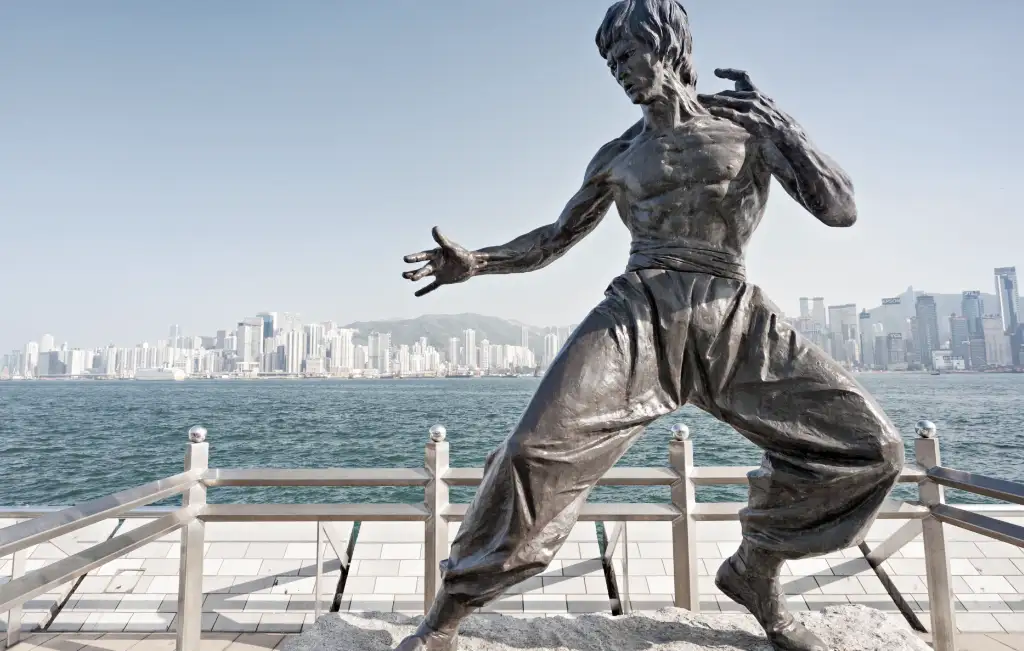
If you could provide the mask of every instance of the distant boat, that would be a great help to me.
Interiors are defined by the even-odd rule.
[[[180,381],[185,380],[186,375],[183,370],[176,368],[165,368],[140,369],[135,372],[134,379],[138,380],[153,381]]]

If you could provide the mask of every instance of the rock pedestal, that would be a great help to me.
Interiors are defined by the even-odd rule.
[[[668,608],[656,612],[625,616],[589,615],[573,618],[555,617],[519,618],[503,616],[474,616],[462,623],[459,651],[605,651],[610,648],[619,651],[772,651],[761,630],[750,615],[693,614],[681,609]],[[819,612],[796,613],[799,619],[836,651],[929,651],[929,647],[903,622],[894,616],[863,606],[850,605],[831,607]],[[286,651],[391,651],[405,635],[412,632],[419,619],[391,613],[334,613],[322,616],[311,629],[290,639],[280,648]]]

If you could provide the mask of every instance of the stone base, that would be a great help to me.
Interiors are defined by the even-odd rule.
[[[564,649],[574,651],[695,651],[700,650],[731,651],[772,651],[762,632],[750,615],[694,615],[685,610],[666,608],[656,612],[626,616],[587,615],[574,618],[554,617],[523,618],[496,616],[474,616],[462,623],[459,651],[519,651]],[[929,647],[903,622],[880,611],[857,605],[831,607],[819,612],[803,612],[795,615],[836,651],[929,651]],[[411,633],[420,619],[389,613],[332,613],[321,617],[309,630],[288,640],[281,648],[285,651],[390,651],[405,636]]]

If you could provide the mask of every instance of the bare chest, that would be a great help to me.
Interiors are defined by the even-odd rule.
[[[682,129],[666,133],[640,136],[613,164],[610,170],[610,180],[620,193],[638,199],[668,191],[684,191],[688,189],[699,192],[729,184],[743,173],[749,158],[753,153],[749,134],[734,125],[727,123],[715,123],[710,127]]]

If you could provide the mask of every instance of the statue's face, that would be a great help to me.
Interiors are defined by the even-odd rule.
[[[633,103],[639,105],[650,103],[662,95],[667,78],[672,72],[652,50],[649,46],[642,42],[626,37],[615,43],[609,50],[607,56],[607,63],[613,75]]]

